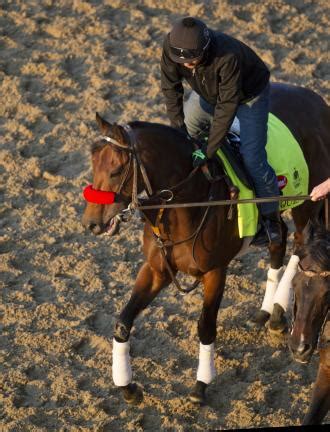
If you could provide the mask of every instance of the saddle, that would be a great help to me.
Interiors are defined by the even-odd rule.
[[[243,159],[239,149],[240,147],[240,139],[239,135],[231,131],[229,131],[226,137],[225,142],[221,147],[222,152],[225,155],[236,174],[244,185],[249,189],[254,190],[252,180],[246,169],[244,165]],[[217,155],[216,157],[217,161],[222,165],[222,161]]]
[[[221,146],[221,150],[239,179],[248,189],[254,190],[253,184],[250,176],[245,168],[242,156],[240,152],[240,136],[236,133],[232,131],[228,131],[225,141]],[[208,164],[208,168],[211,175],[215,179],[221,177],[221,171],[226,173],[226,170],[222,160],[217,153],[212,158],[210,163]],[[199,143],[202,143],[202,147],[207,146],[207,135],[203,135],[202,137],[199,137]]]

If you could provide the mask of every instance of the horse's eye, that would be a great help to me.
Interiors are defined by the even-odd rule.
[[[114,171],[115,172],[110,173],[110,178],[113,178],[119,176],[121,173],[121,168],[118,169]]]

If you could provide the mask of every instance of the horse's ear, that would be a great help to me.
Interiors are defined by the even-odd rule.
[[[313,241],[314,237],[315,228],[314,223],[310,218],[309,220],[305,227],[303,231],[303,236],[304,244],[306,245]]]
[[[112,125],[105,120],[96,112],[96,121],[103,135],[107,135],[109,132],[112,126]]]

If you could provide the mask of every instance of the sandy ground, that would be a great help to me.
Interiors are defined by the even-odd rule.
[[[162,38],[175,18],[188,14],[200,16],[212,27],[228,32],[252,45],[270,66],[274,80],[306,85],[329,99],[329,13],[327,0],[202,1],[110,0],[100,1],[2,0],[0,15],[0,124],[1,128],[0,171],[0,263],[1,267],[0,342],[0,430],[9,431],[182,431],[298,425],[307,408],[318,360],[317,354],[307,367],[292,362],[285,340],[273,340],[267,333],[248,330],[244,323],[261,304],[268,262],[267,251],[256,250],[230,266],[225,294],[219,315],[216,354],[217,378],[210,387],[208,404],[198,410],[186,398],[195,379],[198,351],[197,322],[202,300],[200,290],[183,298],[172,285],[137,320],[131,337],[134,377],[144,388],[145,398],[140,407],[127,407],[111,381],[112,330],[116,316],[128,298],[138,269],[143,260],[141,252],[141,223],[137,218],[123,227],[117,238],[95,237],[83,231],[80,221],[84,206],[80,190],[91,180],[89,146],[96,135],[95,112],[99,111],[108,119],[124,123],[133,119],[167,122],[159,82],[159,62]]]

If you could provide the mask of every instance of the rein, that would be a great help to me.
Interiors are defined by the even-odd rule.
[[[179,284],[168,261],[167,254],[167,248],[178,245],[193,239],[192,254],[194,260],[197,265],[194,255],[194,249],[197,238],[206,220],[210,207],[231,205],[231,211],[233,204],[256,203],[263,203],[277,201],[282,201],[295,200],[300,201],[311,200],[310,195],[276,196],[260,198],[242,199],[217,200],[213,201],[210,195],[208,202],[177,203],[167,204],[174,199],[174,192],[190,181],[193,176],[199,171],[200,167],[196,167],[189,173],[187,177],[171,188],[161,190],[154,193],[145,168],[140,158],[136,148],[136,138],[133,130],[130,125],[123,126],[128,138],[128,146],[111,137],[103,135],[99,138],[110,143],[116,147],[129,153],[129,159],[121,179],[118,192],[102,191],[96,190],[90,185],[85,188],[83,193],[86,200],[93,203],[102,204],[112,204],[115,200],[115,196],[119,195],[128,178],[132,163],[133,161],[133,180],[131,202],[125,211],[140,210],[159,210],[156,220],[157,225],[153,225],[149,218],[144,214],[145,219],[149,224],[156,241],[157,246],[160,248],[165,264],[174,283],[180,291],[185,294],[190,292],[198,285],[199,281],[197,279],[192,288],[185,290]],[[191,208],[193,207],[206,207],[200,223],[194,233],[185,239],[174,242],[162,239],[158,225],[160,222],[165,209],[174,208]],[[161,204],[141,204],[138,199],[138,170],[141,173],[148,199],[143,201],[151,201],[157,199],[161,199]],[[319,276],[324,277],[330,276],[330,272],[325,272],[317,273],[309,271],[303,271],[309,277]],[[326,198],[325,204],[326,210],[325,214],[326,226],[329,224],[328,213],[328,199]],[[227,178],[225,174],[212,180],[217,181]],[[210,172],[205,173],[203,169],[204,174],[208,178]],[[167,198],[163,197],[167,194]]]
[[[148,196],[148,200],[160,199],[163,203],[162,205],[150,206],[159,210],[156,220],[156,225],[153,225],[149,218],[144,214],[146,220],[150,226],[157,245],[160,249],[165,265],[174,284],[182,294],[187,294],[197,287],[199,283],[197,279],[190,288],[186,289],[182,288],[175,275],[168,260],[168,248],[181,244],[193,239],[192,254],[194,261],[196,262],[194,255],[195,242],[206,220],[210,207],[207,207],[197,228],[190,236],[184,239],[176,241],[162,240],[158,225],[160,222],[164,211],[164,202],[170,202],[174,197],[174,192],[178,190],[192,179],[195,174],[199,171],[199,167],[194,168],[184,179],[172,187],[153,193],[151,185],[145,168],[140,158],[136,148],[136,138],[133,129],[128,124],[123,126],[128,138],[128,145],[124,145],[115,139],[107,136],[103,136],[99,137],[122,150],[129,152],[129,160],[126,168],[121,180],[117,194],[118,196],[127,180],[133,159],[133,181],[131,203],[126,211],[139,210],[143,210],[145,206],[141,206],[138,199],[138,170],[140,170],[146,191]],[[87,198],[86,190],[92,186],[88,186],[84,191],[84,197]],[[224,178],[226,176],[220,176],[217,180]],[[161,197],[168,194],[166,199]],[[112,192],[106,192],[100,191],[106,194]],[[89,202],[93,198],[89,196]]]
[[[140,210],[146,210],[164,208],[180,208],[199,207],[222,206],[238,204],[257,203],[263,203],[276,201],[280,201],[295,200],[300,201],[311,200],[311,197],[308,195],[295,195],[291,196],[276,196],[259,198],[241,199],[237,199],[219,200],[204,202],[183,203],[173,204],[151,205],[145,205],[137,207]]]

